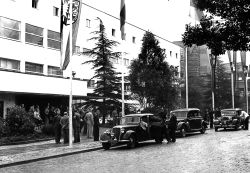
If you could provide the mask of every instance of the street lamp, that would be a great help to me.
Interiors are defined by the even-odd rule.
[[[233,63],[234,62],[230,62],[231,72],[231,88],[232,92],[231,90],[232,94],[232,108],[234,108],[234,75],[235,67]]]
[[[245,76],[245,86],[246,90],[245,88],[246,102],[246,110],[248,114],[248,79],[250,79],[250,77],[248,77],[248,66],[243,66],[243,72]]]
[[[216,87],[215,82],[215,74],[216,62],[217,56],[213,56],[212,54],[210,54],[209,58],[210,56],[211,71],[211,76],[212,80],[211,84],[212,92],[212,108],[214,112],[215,109],[215,103],[214,99],[215,85]]]

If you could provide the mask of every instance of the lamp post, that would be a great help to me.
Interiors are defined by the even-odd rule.
[[[234,110],[234,75],[235,67],[233,63],[234,62],[230,62],[231,72],[231,85],[232,99],[232,107]]]
[[[246,111],[248,114],[248,79],[250,79],[250,77],[248,77],[248,66],[243,66],[243,72],[245,76],[245,86],[246,90],[245,88],[246,102]]]
[[[216,62],[217,56],[214,56],[210,54],[210,58],[211,70],[211,76],[212,80],[211,84],[212,92],[212,108],[214,112],[215,109],[215,103],[214,94],[216,86],[215,83],[215,74]]]

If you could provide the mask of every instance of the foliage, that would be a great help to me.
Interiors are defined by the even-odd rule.
[[[26,135],[34,132],[35,123],[34,122],[33,116],[31,113],[27,113],[24,109],[18,106],[13,106],[15,107],[11,107],[6,117],[6,125],[8,126],[10,133],[10,135],[20,135],[18,134]]]
[[[114,41],[108,39],[105,32],[105,27],[101,21],[100,26],[100,30],[92,32],[95,36],[88,40],[92,40],[97,41],[94,48],[90,50],[82,53],[89,56],[94,58],[83,63],[89,63],[93,64],[92,70],[93,68],[95,71],[95,75],[92,77],[97,79],[96,86],[93,92],[93,95],[99,98],[87,100],[86,105],[91,106],[98,106],[101,111],[104,118],[106,115],[108,110],[112,107],[121,108],[121,103],[118,101],[121,97],[121,84],[120,79],[118,76],[119,73],[115,72],[115,69],[112,64],[111,59],[119,58],[121,54],[120,52],[113,52],[112,49],[115,46],[117,46],[118,42]],[[102,101],[99,99],[102,98]]]
[[[50,135],[48,136],[54,135],[54,128],[52,124],[47,124],[43,126],[42,129],[42,133],[46,135]]]
[[[230,50],[238,51],[239,50],[246,50],[244,51],[250,50],[250,36],[249,38],[250,32],[249,28],[250,26],[250,0],[225,0],[221,1],[215,0],[196,0],[195,3],[199,9],[203,10],[212,15],[213,17],[205,16],[205,21],[209,21],[209,22],[214,24],[214,28],[219,28],[221,35],[223,35],[223,40],[219,40],[224,42],[225,49]],[[212,22],[214,19],[214,17],[220,18],[224,22]],[[185,30],[192,32],[190,29]],[[209,28],[209,26],[204,28]]]
[[[137,59],[136,59],[131,63],[129,75],[129,79],[131,86],[131,91],[138,96],[141,103],[145,102],[144,105],[146,107],[157,107],[165,109],[172,108],[175,103],[177,95],[177,91],[176,80],[175,76],[177,72],[176,68],[172,66],[169,66],[165,60],[166,56],[165,57],[165,52],[159,45],[159,41],[155,39],[154,35],[149,32],[144,33],[143,41],[141,51]]]

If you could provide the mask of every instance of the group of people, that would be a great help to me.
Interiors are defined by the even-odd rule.
[[[82,109],[77,109],[73,106],[72,115],[73,132],[74,136],[74,143],[76,143],[80,142],[80,135],[86,131],[86,137],[90,139],[94,137],[94,141],[98,141],[99,139],[99,118],[101,114],[99,109],[95,109],[89,108],[86,112],[81,110]],[[56,143],[60,143],[61,135],[61,130],[63,133],[63,139],[64,143],[69,143],[69,117],[68,112],[64,112],[62,117],[61,118],[60,110],[58,108],[58,112],[55,118],[54,126],[55,132],[55,139]]]

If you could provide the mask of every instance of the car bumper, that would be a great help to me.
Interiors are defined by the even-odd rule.
[[[234,128],[237,126],[234,124],[216,124],[218,125],[214,124],[214,127],[217,128]]]

